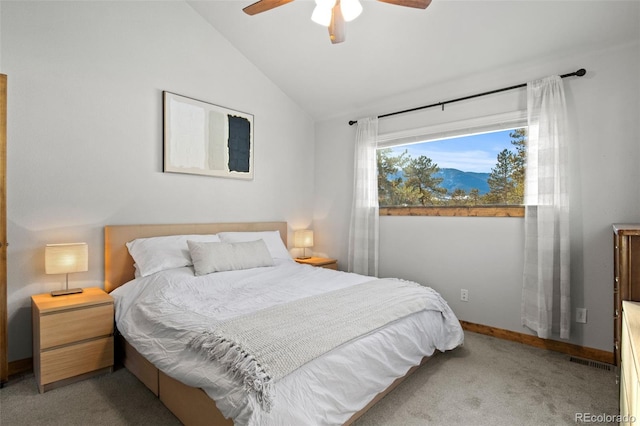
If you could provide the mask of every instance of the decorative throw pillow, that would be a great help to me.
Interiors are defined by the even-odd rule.
[[[223,242],[245,242],[259,240],[263,240],[265,243],[273,259],[285,259],[293,261],[290,254],[281,237],[279,231],[275,230],[276,231],[238,232],[221,232],[217,234]]]
[[[262,240],[233,243],[217,242],[203,242],[187,241],[188,246],[195,270],[195,275],[204,275],[215,272],[239,270],[261,267],[273,266],[274,262],[264,241]]]

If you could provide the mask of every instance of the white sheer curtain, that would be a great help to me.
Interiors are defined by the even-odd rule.
[[[377,144],[378,122],[377,117],[358,119],[355,146],[354,177],[354,191],[350,227],[348,261],[348,271],[371,276],[378,276],[378,252],[379,218],[376,150]]]
[[[560,338],[569,338],[570,325],[569,218],[568,173],[568,131],[566,123],[566,106],[562,80],[558,75],[531,82],[527,84],[528,119],[527,164],[525,186],[525,236],[524,271],[522,305],[522,323],[544,339],[559,331]]]

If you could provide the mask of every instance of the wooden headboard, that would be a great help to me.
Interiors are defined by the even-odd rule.
[[[125,244],[137,238],[186,234],[214,234],[227,231],[265,231],[278,230],[287,247],[287,235],[288,227],[286,222],[248,222],[246,223],[221,223],[199,224],[169,224],[119,225],[105,226],[104,234],[105,254],[105,291],[110,292],[134,278],[133,260],[129,254]]]

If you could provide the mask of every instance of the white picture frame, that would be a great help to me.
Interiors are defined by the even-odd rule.
[[[163,90],[163,172],[192,174],[249,180],[253,179],[254,166],[253,115],[219,106],[209,103],[169,92]]]

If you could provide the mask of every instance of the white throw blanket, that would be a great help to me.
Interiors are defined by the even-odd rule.
[[[423,310],[434,310],[444,313],[449,312],[445,301],[433,290],[415,283],[393,279],[380,279],[274,306],[222,322],[192,339],[189,345],[212,359],[217,359],[243,383],[247,391],[254,394],[264,410],[269,412],[273,399],[273,383],[310,361],[346,342],[376,330],[394,321]]]

